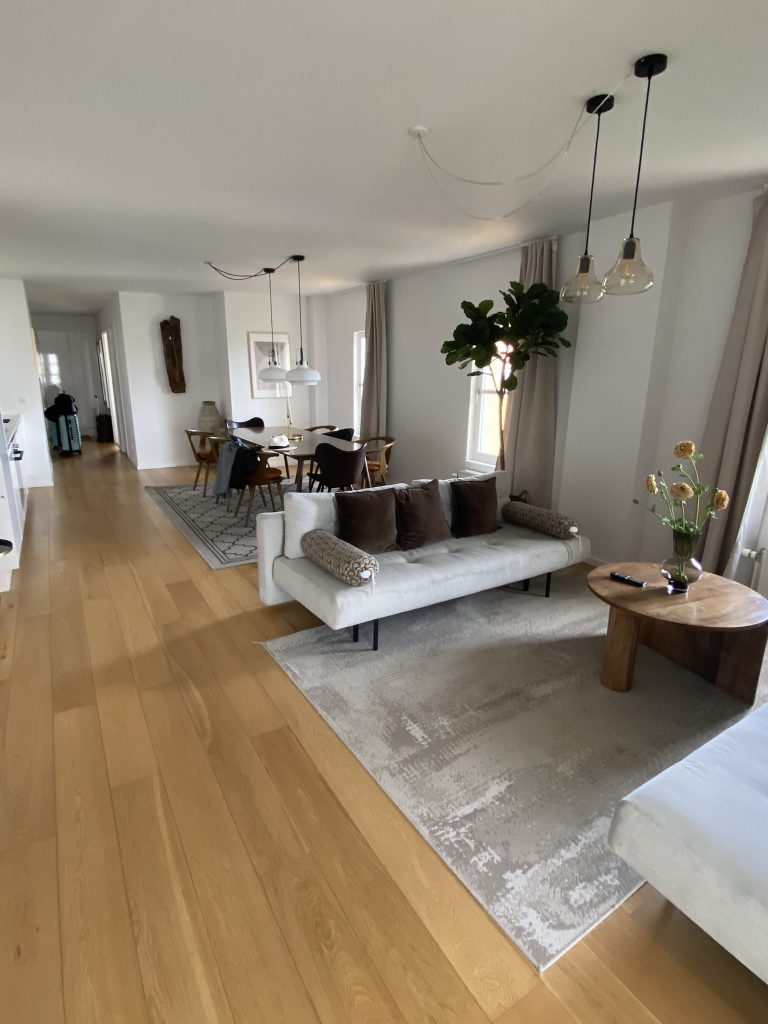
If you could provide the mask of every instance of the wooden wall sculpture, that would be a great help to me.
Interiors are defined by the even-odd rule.
[[[165,364],[170,388],[173,393],[186,393],[186,386],[183,367],[181,328],[180,319],[174,316],[160,322],[160,328]]]

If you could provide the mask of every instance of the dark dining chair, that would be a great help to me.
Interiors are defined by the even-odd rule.
[[[354,428],[350,427],[348,428],[332,429],[324,432],[327,436],[347,441],[352,441],[355,433]]]
[[[232,419],[226,419],[225,422],[227,430],[232,430],[241,427],[257,429],[261,429],[265,426],[263,418],[258,417],[253,417],[244,421],[236,421]]]
[[[266,501],[263,488],[267,487],[273,512],[277,510],[272,485],[276,485],[281,504],[284,508],[284,500],[282,488],[282,476],[281,471],[268,465],[269,453],[263,451],[256,453],[257,460],[256,469],[245,478],[244,487],[241,489],[234,516],[238,516],[246,487],[249,491],[249,499],[245,519],[245,527],[249,525],[250,517],[254,501],[255,489],[258,487],[262,502],[266,508]]]
[[[331,444],[319,443],[315,451],[316,471],[309,473],[311,491],[317,483],[319,491],[328,490],[350,490],[362,481],[365,468],[365,445],[354,451],[344,451]]]

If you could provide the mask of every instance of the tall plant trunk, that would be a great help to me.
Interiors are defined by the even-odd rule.
[[[504,417],[503,413],[505,392],[503,390],[498,393],[499,403],[499,448],[498,467],[500,471],[505,471],[505,449],[504,426]]]

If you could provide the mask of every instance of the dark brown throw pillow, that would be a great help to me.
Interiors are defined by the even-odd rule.
[[[497,502],[496,479],[492,477],[482,480],[451,480],[453,516],[451,528],[455,537],[466,537],[486,534],[494,532],[500,528],[497,521]]]
[[[336,492],[335,497],[338,516],[338,536],[346,542],[371,554],[395,550],[397,547],[394,489],[388,488],[380,490],[367,490],[343,492]]]
[[[445,518],[437,479],[395,491],[397,531],[399,547],[404,550],[419,548],[451,537],[451,531]]]

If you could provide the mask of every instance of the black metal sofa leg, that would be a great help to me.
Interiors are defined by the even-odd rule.
[[[378,651],[379,647],[379,620],[374,618],[373,623],[373,640],[372,651]]]
[[[550,594],[552,573],[551,572],[546,574],[545,591],[545,597],[549,598]]]
[[[359,625],[355,624],[352,628],[352,638],[354,643],[359,643]]]

